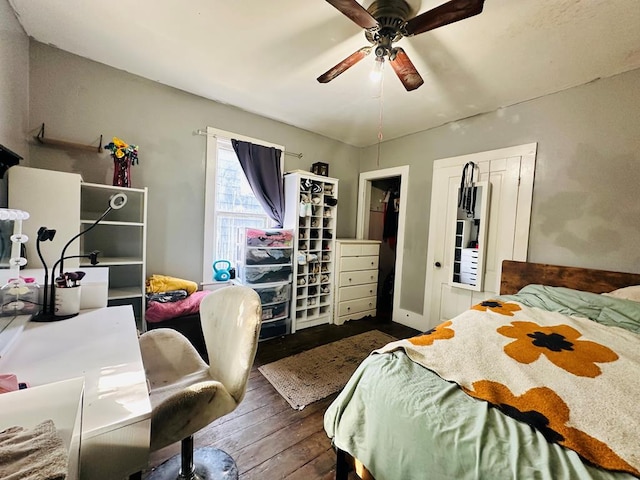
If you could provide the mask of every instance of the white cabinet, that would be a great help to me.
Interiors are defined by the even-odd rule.
[[[342,324],[349,320],[376,315],[379,255],[380,241],[370,240],[338,239],[336,243],[336,257],[337,267],[336,271],[334,323]]]
[[[85,231],[108,209],[110,196],[121,192],[127,195],[127,203],[120,210],[113,210],[96,226],[80,237],[80,256],[96,250],[100,251],[98,267],[109,267],[108,306],[131,304],[139,327],[144,331],[144,317],[145,305],[146,249],[147,189],[124,188],[92,183],[81,183],[80,204],[80,228]],[[80,263],[80,268],[91,268],[90,261],[84,257]]]
[[[297,330],[322,324],[331,323],[333,319],[333,289],[335,270],[334,256],[338,192],[338,180],[303,172],[290,172],[285,175],[285,227],[293,229],[295,234],[293,261],[292,316],[291,333]]]
[[[40,262],[36,250],[37,230],[43,226],[57,231],[53,241],[40,242],[41,251],[50,270],[59,257],[65,244],[81,231],[87,230],[107,210],[111,196],[120,192],[127,194],[127,203],[120,209],[110,211],[100,223],[71,243],[65,252],[65,256],[83,255],[96,250],[100,251],[97,267],[109,267],[108,306],[128,304],[133,305],[138,327],[144,331],[145,288],[147,197],[147,189],[128,188],[82,182],[81,176],[77,174],[17,166],[9,168],[9,206],[30,212],[31,218],[23,223],[23,231],[30,237],[26,245],[29,268],[40,268]],[[64,260],[64,270],[91,268],[88,258]]]
[[[63,248],[68,241],[79,232],[80,204],[79,204],[81,176],[77,174],[25,167],[17,165],[8,169],[8,207],[24,210],[30,214],[30,218],[22,223],[22,232],[28,236],[29,240],[25,245],[29,268],[40,268],[41,264],[36,249],[37,232],[41,226],[56,230],[54,240],[41,243],[41,252],[49,269],[53,267],[54,263],[59,259]],[[80,245],[74,241],[66,251],[66,255],[73,256],[78,255]],[[78,266],[78,260],[74,258],[64,262],[66,267],[73,268]]]

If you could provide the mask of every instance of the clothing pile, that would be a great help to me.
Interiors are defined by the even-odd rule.
[[[198,286],[195,282],[174,277],[155,274],[146,279],[146,291],[147,307],[145,315],[146,322],[155,323],[182,316],[199,313],[199,307],[201,300],[211,291],[197,291]]]

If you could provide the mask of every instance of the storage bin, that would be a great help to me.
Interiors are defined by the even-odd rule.
[[[290,264],[291,262],[292,248],[259,248],[247,247],[245,251],[245,264],[252,266],[283,264]]]
[[[269,266],[250,266],[244,265],[240,271],[240,277],[243,283],[249,285],[265,283],[284,282],[291,280],[292,269],[291,265]]]
[[[247,228],[245,233],[246,237],[246,245],[254,247],[292,247],[294,236],[292,230],[272,229],[261,229]]]
[[[290,333],[290,321],[287,317],[285,319],[264,323],[262,325],[259,337],[259,340],[263,340],[271,338],[278,336],[285,335]]]
[[[276,303],[267,305],[263,304],[262,307],[262,321],[275,320],[288,317],[289,311],[289,303],[287,300],[286,302]]]
[[[253,288],[258,294],[263,305],[280,302],[287,301],[290,299],[291,293],[291,284],[279,284],[273,285],[257,286]]]

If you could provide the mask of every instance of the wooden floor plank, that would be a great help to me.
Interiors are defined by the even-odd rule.
[[[278,433],[283,429],[288,427],[298,422],[304,421],[310,416],[319,411],[323,414],[330,402],[326,400],[316,402],[312,404],[300,411],[293,410],[287,403],[287,408],[275,415],[253,424],[241,427],[236,431],[225,437],[213,442],[213,446],[220,448],[233,455],[236,452],[261,439]]]
[[[243,479],[251,480],[276,479],[282,479],[301,468],[309,462],[309,459],[315,459],[330,448],[330,442],[323,429],[313,434],[290,446],[286,450],[286,455],[278,455],[271,457],[259,465],[249,470],[243,475]]]
[[[335,478],[335,465],[336,457],[334,449],[330,447],[322,453],[285,477],[286,480],[303,480],[329,478]]]
[[[288,448],[292,447],[302,440],[321,431],[324,435],[322,420],[324,412],[315,412],[305,419],[301,419],[273,434],[260,439],[244,448],[234,455],[239,468],[240,472],[246,472],[269,459],[285,452]],[[280,456],[281,460],[287,456]]]

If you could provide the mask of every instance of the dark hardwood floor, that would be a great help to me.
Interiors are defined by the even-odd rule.
[[[194,436],[195,447],[210,445],[224,450],[235,459],[242,480],[256,479],[263,480],[285,479],[290,480],[326,480],[335,478],[335,454],[323,427],[323,414],[337,394],[309,405],[300,411],[293,410],[258,370],[258,366],[325,344],[370,330],[377,329],[401,339],[415,335],[417,331],[380,317],[347,322],[344,326],[324,325],[303,330],[291,335],[260,342],[244,400],[234,412],[217,420]],[[151,454],[150,465],[157,466],[168,458],[179,453],[180,445],[178,443]]]

